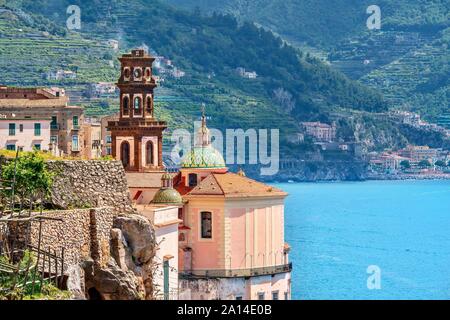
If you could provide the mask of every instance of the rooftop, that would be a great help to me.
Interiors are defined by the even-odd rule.
[[[264,197],[276,196],[277,197],[283,197],[287,196],[287,193],[281,190],[238,174],[227,172],[229,173],[213,173],[200,182],[198,186],[197,186],[186,195],[191,196],[204,195],[208,196],[217,195],[224,196],[228,198]]]
[[[27,88],[5,87],[0,87],[0,106],[5,108],[10,107],[67,107],[69,100],[63,89],[55,88]],[[73,107],[77,109],[81,107]]]

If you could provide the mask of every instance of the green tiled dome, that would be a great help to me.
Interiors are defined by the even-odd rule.
[[[174,204],[179,205],[177,204],[182,204],[182,198],[178,191],[172,188],[161,188],[155,195],[152,201],[152,203],[157,204]]]
[[[205,146],[197,146],[192,149],[187,155],[183,157],[181,166],[184,168],[226,168],[225,162],[223,157],[219,151],[214,148],[210,145]]]

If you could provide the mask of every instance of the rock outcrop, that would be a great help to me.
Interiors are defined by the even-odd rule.
[[[111,231],[111,238],[110,242],[111,254],[110,258],[107,264],[102,264],[95,260],[89,259],[82,263],[85,275],[86,291],[88,299],[121,300],[153,299],[153,259],[155,254],[156,246],[153,226],[147,219],[137,214],[128,214],[115,217]]]

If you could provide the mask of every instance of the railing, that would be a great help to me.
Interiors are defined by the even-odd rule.
[[[72,130],[76,131],[80,130],[80,125],[73,125],[72,128]]]
[[[50,127],[51,130],[59,130],[60,127],[59,124],[51,124]]]
[[[167,123],[163,121],[158,121],[148,120],[144,121],[133,118],[128,119],[127,117],[126,120],[122,121],[112,121],[108,122],[109,127],[110,126],[119,126],[122,124],[126,123],[127,125],[141,127],[148,127],[149,123],[151,123],[153,127],[154,126],[165,127],[167,126]]]
[[[257,276],[277,274],[282,273],[291,272],[292,268],[292,262],[287,264],[274,266],[253,268],[243,269],[237,269],[199,270],[187,270],[180,273],[180,277],[183,278],[227,278],[246,277]]]

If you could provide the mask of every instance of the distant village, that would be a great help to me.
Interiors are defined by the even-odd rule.
[[[323,160],[323,154],[330,153],[338,159],[347,156],[364,161],[368,162],[368,177],[372,179],[390,179],[421,178],[449,178],[450,168],[450,152],[441,148],[432,148],[428,146],[421,146],[409,145],[402,149],[396,150],[387,149],[381,152],[366,152],[360,143],[353,141],[343,141],[336,137],[337,128],[335,123],[330,124],[319,122],[301,122],[299,132],[289,137],[289,141],[296,144],[303,143],[306,136],[313,140],[314,145],[318,146],[321,153],[315,155],[315,160]],[[450,138],[450,130],[446,129],[435,124],[431,124],[422,120],[418,114],[404,111],[389,112],[388,116],[399,123],[408,125],[422,129],[441,133]]]

